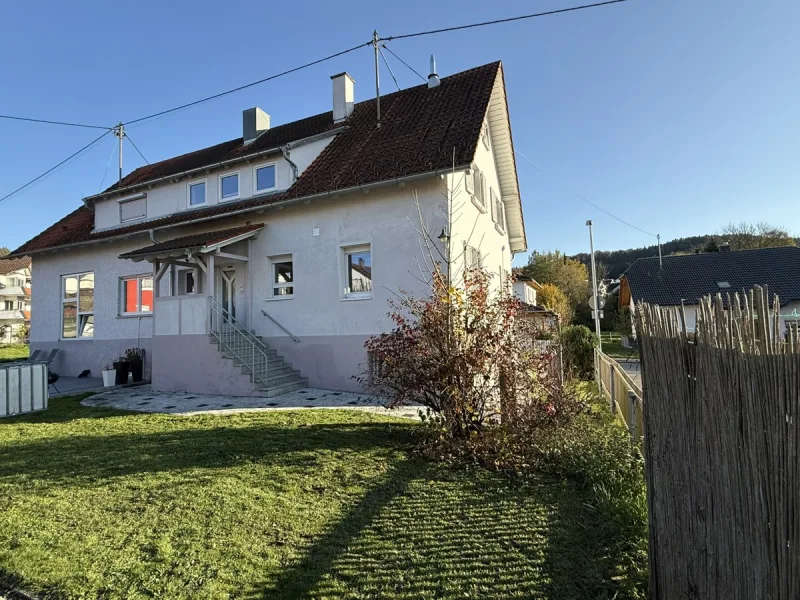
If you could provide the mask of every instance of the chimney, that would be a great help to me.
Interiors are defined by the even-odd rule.
[[[339,123],[345,121],[352,113],[354,109],[354,80],[346,71],[331,77],[333,84],[333,117],[334,123]]]
[[[719,245],[719,252],[730,252],[731,248],[730,243],[726,242]]]
[[[440,86],[440,80],[436,72],[436,65],[435,56],[431,54],[430,61],[430,73],[428,77],[428,88],[434,88]]]
[[[251,143],[262,133],[270,129],[270,116],[258,107],[243,110],[243,141],[245,145]]]

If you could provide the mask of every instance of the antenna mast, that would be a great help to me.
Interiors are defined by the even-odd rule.
[[[113,130],[113,134],[118,138],[119,142],[118,157],[119,177],[119,181],[123,180],[122,179],[123,165],[123,139],[125,136],[124,126],[121,121]]]
[[[658,247],[659,265],[660,269],[663,265],[662,264],[662,251],[660,239],[660,234],[657,234]]]
[[[377,30],[373,30],[373,39],[375,70],[376,101],[377,115],[377,128],[381,128],[380,94],[379,85],[379,45],[378,47],[379,38]]]

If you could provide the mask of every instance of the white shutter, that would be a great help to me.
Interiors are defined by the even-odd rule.
[[[473,180],[475,170],[473,167],[473,173],[465,173],[464,181],[465,183],[465,189],[467,193],[472,194],[474,193],[474,178]]]

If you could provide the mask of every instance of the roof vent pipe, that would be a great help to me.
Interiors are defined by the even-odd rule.
[[[430,73],[428,77],[428,88],[434,88],[440,86],[440,80],[436,72],[436,63],[435,56],[431,54],[430,61]]]

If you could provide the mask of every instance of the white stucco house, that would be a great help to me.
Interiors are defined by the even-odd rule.
[[[31,316],[31,260],[28,256],[17,258],[6,258],[0,259],[0,344],[8,344],[22,341]]]
[[[780,320],[781,334],[785,333],[787,327],[800,327],[800,248],[793,246],[734,251],[726,244],[717,252],[670,256],[637,259],[620,278],[619,306],[632,308],[641,301],[671,309],[677,320],[680,310],[685,314],[687,331],[695,332],[700,299],[705,296],[721,294],[725,302],[729,293],[748,293],[755,285],[768,288],[770,303],[777,294],[781,303]]]
[[[355,82],[346,72],[332,77],[332,98],[319,98],[321,114],[272,127],[270,115],[256,107],[244,111],[242,137],[136,169],[104,192],[84,199],[78,208],[12,253],[35,257],[31,349],[60,348],[52,369],[67,376],[89,369],[95,374],[131,346],[146,349],[146,372],[156,390],[269,396],[306,385],[337,390],[358,390],[355,377],[367,362],[363,344],[369,336],[388,330],[388,300],[400,291],[425,293],[419,274],[419,214],[412,194],[417,194],[423,217],[432,231],[446,230],[460,257],[479,255],[482,265],[505,280],[514,254],[527,248],[502,66],[499,62],[479,67],[380,97],[381,119],[378,125],[375,99],[355,103]],[[445,219],[448,201],[458,205],[461,217],[451,226]]]

